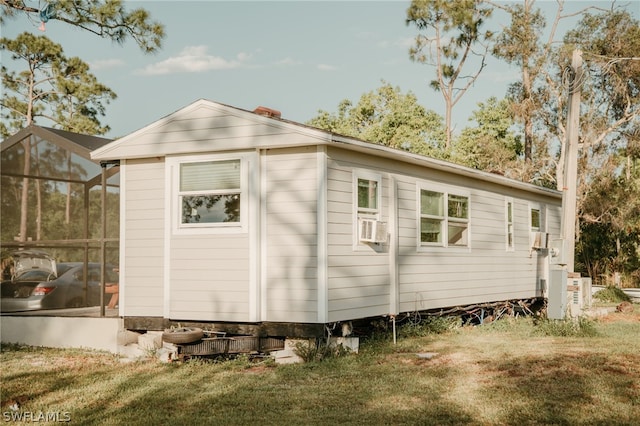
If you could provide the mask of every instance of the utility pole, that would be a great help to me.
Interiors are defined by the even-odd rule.
[[[567,129],[565,145],[564,174],[563,188],[561,233],[566,251],[565,255],[567,272],[574,273],[576,226],[577,171],[581,91],[583,81],[582,62],[582,54],[581,50],[574,50],[572,58],[572,76],[569,88],[569,96],[567,120]]]

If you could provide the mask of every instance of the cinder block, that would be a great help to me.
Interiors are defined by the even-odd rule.
[[[117,345],[124,346],[133,343],[137,343],[138,339],[141,334],[136,332],[131,331],[124,329],[118,331],[117,336]]]
[[[289,350],[293,351],[296,349],[297,345],[302,345],[306,346],[309,345],[314,345],[316,344],[315,339],[291,339],[287,338],[285,341],[284,346],[284,351]]]
[[[162,345],[162,335],[154,333],[147,333],[139,336],[138,339],[138,344],[142,349],[151,350],[159,349]]]
[[[274,358],[276,364],[287,364],[302,363],[303,359],[296,354],[292,349],[286,349],[284,350],[271,352],[271,354]]]

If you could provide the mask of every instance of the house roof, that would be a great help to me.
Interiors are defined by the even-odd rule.
[[[4,151],[32,135],[38,136],[42,139],[47,140],[88,160],[92,160],[90,153],[94,150],[102,147],[112,142],[112,139],[80,134],[67,131],[34,125],[32,124],[22,129],[18,132],[4,140],[0,145],[0,151]]]
[[[255,112],[203,99],[199,99],[191,104],[164,117],[134,132],[97,149],[90,154],[94,160],[117,160],[154,157],[169,155],[248,149],[261,149],[315,145],[329,145],[363,153],[380,156],[497,184],[560,198],[561,193],[555,190],[534,185],[490,173],[357,139],[336,134],[331,132],[281,118],[276,114],[261,115],[259,108]]]

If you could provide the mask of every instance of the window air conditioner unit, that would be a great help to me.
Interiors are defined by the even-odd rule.
[[[359,236],[359,241],[363,242],[376,243],[383,243],[387,242],[387,226],[385,222],[383,222],[371,219],[360,219],[359,222],[358,232]]]
[[[548,233],[542,232],[533,232],[532,235],[532,248],[535,249],[544,249],[548,248]]]

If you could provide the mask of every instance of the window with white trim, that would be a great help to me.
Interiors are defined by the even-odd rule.
[[[514,222],[514,206],[513,199],[507,198],[505,203],[505,207],[506,241],[506,247],[507,251],[515,251]]]
[[[356,195],[356,209],[357,219],[362,218],[379,219],[381,208],[380,204],[381,192],[381,176],[372,173],[358,172],[355,175],[355,187],[354,191]]]
[[[469,195],[460,193],[443,192],[426,188],[419,188],[419,246],[469,247]]]
[[[246,221],[245,216],[246,180],[244,170],[243,159],[236,157],[228,157],[213,156],[206,158],[174,159],[170,161],[174,169],[176,197],[177,202],[174,211],[177,230],[186,231],[190,229],[201,232],[206,228],[213,230],[218,229],[240,229]]]
[[[541,211],[539,207],[531,207],[530,210],[530,228],[532,232],[537,232],[542,230],[541,226],[542,222]]]

